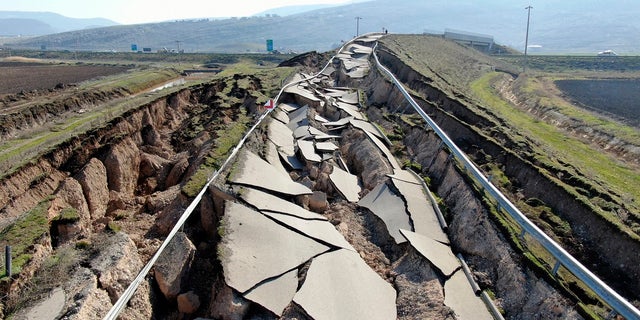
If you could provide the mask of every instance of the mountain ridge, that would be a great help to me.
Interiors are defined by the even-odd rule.
[[[118,23],[104,18],[73,18],[64,16],[53,12],[17,11],[0,11],[0,36],[36,36],[91,28],[118,25]]]
[[[42,48],[69,50],[108,50],[127,51],[131,44],[154,49],[173,48],[178,40],[185,52],[266,52],[265,40],[274,39],[274,47],[281,51],[321,51],[333,49],[359,33],[387,30],[392,33],[418,34],[434,30],[442,32],[446,29],[461,30],[494,36],[496,43],[524,51],[527,12],[524,7],[512,4],[506,5],[496,0],[490,0],[479,5],[470,0],[461,0],[453,3],[443,0],[425,2],[416,0],[376,0],[322,8],[281,16],[277,12],[285,13],[281,7],[262,16],[220,19],[199,19],[131,25],[123,25],[57,34],[13,41],[10,45],[25,48]],[[592,54],[609,49],[622,54],[640,53],[640,43],[635,35],[640,34],[640,21],[634,18],[640,15],[640,6],[624,6],[628,1],[622,0],[616,5],[609,3],[601,4],[593,0],[584,0],[574,13],[571,6],[561,1],[551,0],[543,5],[538,5],[531,11],[531,26],[529,37],[530,53],[583,53]],[[356,21],[355,16],[363,18]]]

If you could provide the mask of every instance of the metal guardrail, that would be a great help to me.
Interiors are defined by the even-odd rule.
[[[148,274],[151,269],[164,250],[183,226],[197,206],[210,185],[228,165],[235,157],[244,144],[244,143],[249,136],[274,108],[265,111],[239,142],[219,169],[214,172],[208,179],[206,183],[181,216],[156,252],[126,289],[103,319],[106,320],[115,320],[125,307],[139,286]],[[327,63],[322,70],[309,78],[304,78],[300,80],[291,82],[283,86],[274,100],[277,103],[286,88],[317,77],[321,74],[332,64],[334,57],[332,57]],[[352,39],[344,44],[337,52],[340,52],[348,45],[356,39]]]
[[[448,136],[421,108],[403,86],[401,82],[385,67],[381,64],[375,52],[377,42],[373,54],[378,69],[384,72],[394,83],[415,110],[427,123],[447,146],[457,160],[461,162],[463,166],[497,202],[500,208],[506,211],[518,224],[524,231],[528,233],[536,240],[564,267],[584,283],[615,311],[627,319],[640,319],[640,311],[606,284],[578,261],[534,224],[497,189],[453,142]]]

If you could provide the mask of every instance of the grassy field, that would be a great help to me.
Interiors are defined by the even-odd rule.
[[[106,67],[123,71],[125,67],[130,70],[105,77],[102,71],[93,75],[93,79],[75,83],[75,92],[108,92],[115,89],[122,89],[134,95],[103,102],[100,107],[62,117],[48,124],[16,138],[0,142],[0,177],[6,176],[35,157],[48,151],[70,138],[102,125],[130,109],[149,102],[157,98],[157,93],[139,94],[154,87],[180,76],[181,69],[214,65],[223,71],[218,75],[212,73],[205,77],[190,79],[183,85],[164,90],[165,93],[213,79],[239,73],[257,74],[262,77],[268,78],[279,86],[283,76],[282,72],[269,72],[289,55],[243,54],[206,54],[108,53],[37,51],[12,52],[23,55],[22,61],[28,61],[39,66],[45,65],[49,71],[48,78],[52,79],[53,83],[77,67],[109,60],[112,64]],[[49,103],[51,96],[36,96],[29,104],[38,103],[38,98],[43,103]],[[85,60],[71,64],[58,62],[75,58]],[[27,91],[37,89],[31,85],[18,89]],[[15,79],[5,76],[2,80],[11,83]],[[57,61],[54,70],[50,68],[50,61]],[[51,73],[52,70],[61,74]]]
[[[640,210],[640,175],[637,170],[621,163],[613,156],[596,150],[593,146],[567,134],[562,130],[551,124],[540,120],[536,117],[511,105],[500,97],[492,88],[491,80],[501,75],[498,73],[488,73],[472,83],[471,88],[477,97],[512,127],[511,132],[515,132],[533,141],[537,147],[535,151],[536,159],[547,166],[566,169],[578,176],[586,174],[588,178],[601,188],[608,189],[621,196],[625,199],[617,199],[621,203],[625,203],[631,210],[631,214],[637,215]],[[632,229],[633,233],[640,234],[640,225],[627,226],[613,210],[604,210],[607,206],[602,199],[590,197],[579,190],[574,190],[577,196],[593,204],[598,213],[618,225],[624,230]],[[581,110],[573,110],[573,116],[578,116]],[[585,113],[584,121],[590,121],[587,113]],[[576,169],[567,168],[565,164],[569,164]],[[634,133],[631,129],[629,133]],[[607,194],[607,190],[602,190]]]
[[[640,127],[640,79],[605,79],[599,80],[583,79],[569,79],[567,80],[556,80],[554,83],[559,89],[567,94],[570,99],[584,106],[603,113],[610,114],[614,116],[628,121],[636,126]]]
[[[135,95],[123,98],[119,98],[104,102],[99,108],[94,108],[82,113],[74,113],[65,117],[61,117],[45,126],[33,130],[15,139],[9,139],[0,143],[0,168],[2,172],[1,177],[12,172],[37,156],[50,150],[68,139],[100,126],[130,109],[141,104],[151,101],[156,98],[152,95]],[[103,90],[107,92],[114,88],[123,88],[128,91],[136,93],[151,85],[162,83],[180,75],[175,71],[150,69],[109,77],[95,82],[83,83],[77,87],[81,90]]]
[[[567,94],[557,88],[554,82],[560,80],[576,80],[618,79],[629,81],[640,78],[640,58],[602,59],[595,57],[557,56],[532,57],[526,74],[522,74],[522,56],[487,56],[441,39],[417,35],[383,38],[382,42],[410,67],[424,75],[424,81],[459,101],[463,107],[483,120],[483,125],[469,124],[489,137],[498,132],[502,138],[514,146],[514,151],[554,184],[566,190],[571,201],[582,204],[596,215],[603,217],[621,232],[636,240],[640,240],[640,169],[630,161],[625,161],[586,138],[572,131],[578,126],[587,133],[591,130],[611,135],[617,141],[624,141],[640,147],[640,131],[636,128],[627,126],[597,112],[576,106],[566,98]],[[551,271],[556,262],[534,239],[522,234],[522,229],[488,198],[482,199],[494,220],[516,250],[523,255],[525,264],[569,294],[580,297],[579,309],[582,316],[596,318],[605,316],[608,312],[588,288],[562,267],[556,277]],[[524,197],[522,191],[503,170],[509,163],[497,163],[492,159],[477,159],[485,173],[490,175],[494,184],[505,193],[524,214],[546,233],[564,246],[582,245],[576,228],[554,211],[554,204],[547,204],[537,199]],[[518,106],[505,99],[498,90],[506,88],[521,102]],[[568,128],[558,125],[557,119],[564,120],[574,126]],[[487,197],[477,185],[479,195]]]
[[[597,72],[604,76],[609,72],[615,73],[620,77],[634,76],[619,73],[631,73],[640,71],[640,56],[599,57],[595,55],[588,56],[570,55],[527,55],[527,68],[532,71],[555,73],[568,73]],[[503,56],[492,56],[497,60],[521,67],[524,67],[524,57],[521,55],[505,55]]]

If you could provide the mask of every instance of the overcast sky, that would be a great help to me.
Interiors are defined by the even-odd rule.
[[[346,4],[358,1],[348,0],[175,0],[171,1],[145,0],[0,0],[0,11],[45,11],[57,13],[68,17],[79,18],[106,18],[122,24],[131,24],[195,18],[232,17],[250,16],[272,8],[294,5],[325,4]]]

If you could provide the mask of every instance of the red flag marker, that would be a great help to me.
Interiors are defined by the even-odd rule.
[[[269,99],[265,104],[264,107],[267,109],[273,109],[275,107],[275,103],[274,103],[273,99]]]

